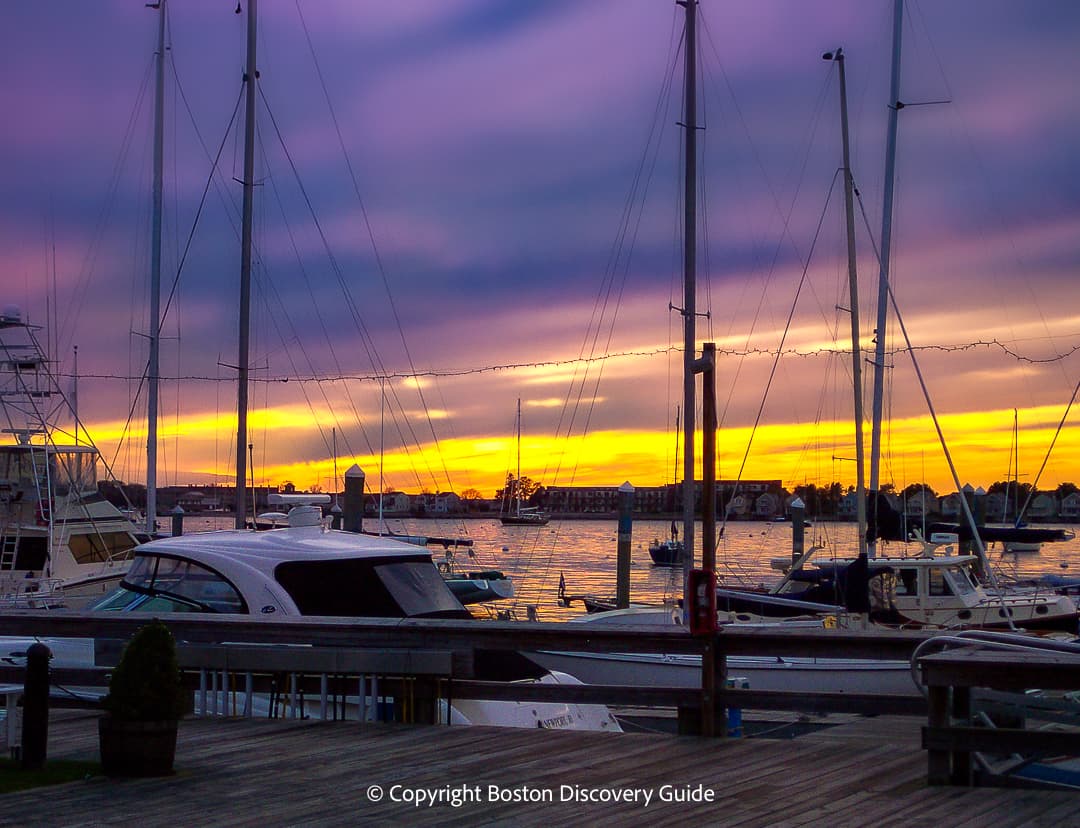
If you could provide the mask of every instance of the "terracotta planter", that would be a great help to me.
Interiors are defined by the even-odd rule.
[[[99,733],[100,755],[104,773],[112,777],[142,777],[170,775],[173,771],[177,733],[177,721],[125,721],[106,716],[99,719]]]

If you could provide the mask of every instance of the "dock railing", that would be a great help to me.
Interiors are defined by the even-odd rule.
[[[359,700],[360,715],[370,718],[379,714],[373,700],[393,700],[394,717],[420,722],[438,722],[453,699],[472,699],[600,704],[640,708],[678,708],[681,720],[691,723],[708,713],[701,688],[481,681],[475,673],[476,651],[701,654],[709,639],[693,636],[683,628],[613,627],[604,629],[558,623],[408,619],[262,619],[245,615],[200,615],[163,616],[178,642],[178,658],[195,695],[197,712],[212,715],[253,715],[252,694],[267,694],[286,710],[317,709],[324,718],[337,714],[336,704],[347,696]],[[715,634],[716,662],[714,714],[732,708],[826,713],[830,712],[926,715],[927,703],[920,694],[900,695],[771,691],[727,686],[726,657],[735,655],[906,660],[929,634],[917,632],[877,632],[729,627]],[[95,639],[95,666],[53,669],[53,684],[103,687],[125,640],[156,615],[136,613],[109,614],[24,610],[0,615],[0,636]],[[0,682],[21,681],[21,668],[0,665]]]

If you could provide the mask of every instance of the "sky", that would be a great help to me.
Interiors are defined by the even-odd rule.
[[[256,482],[327,488],[354,462],[386,487],[491,494],[517,465],[515,408],[521,399],[521,473],[548,485],[659,485],[675,479],[675,410],[682,397],[681,272],[682,8],[669,0],[396,0],[260,0],[252,329],[251,455]],[[891,270],[893,294],[927,390],[925,396],[894,313],[888,321],[883,480],[899,487],[925,480],[942,494],[955,488],[929,412],[934,409],[961,482],[986,486],[1013,473],[1033,483],[1063,416],[1066,422],[1038,480],[1041,489],[1080,479],[1080,443],[1068,405],[1080,373],[1080,100],[1080,6],[1070,0],[909,2],[905,14]],[[892,28],[892,0],[702,0],[699,30],[699,220],[698,339],[718,345],[719,476],[782,480],[783,484],[854,482],[853,410],[837,64],[821,55],[842,46],[847,74],[862,346],[870,359],[876,302]],[[0,159],[0,298],[40,324],[64,389],[72,387],[78,346],[78,415],[121,480],[144,480],[146,338],[149,295],[152,71],[159,13],[140,2],[56,0],[0,7]],[[163,296],[172,296],[163,329],[159,485],[229,481],[234,457],[243,74],[247,2],[168,3]]]

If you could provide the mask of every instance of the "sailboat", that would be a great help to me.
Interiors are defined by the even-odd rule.
[[[894,613],[908,613],[898,621],[936,627],[1014,625],[1014,619],[1041,626],[1076,625],[1077,607],[1068,597],[1031,593],[1003,597],[984,590],[970,575],[977,558],[972,555],[935,556],[936,543],[927,544],[920,558],[870,558],[867,553],[867,521],[862,459],[861,360],[854,250],[853,185],[848,160],[845,82],[842,51],[825,55],[840,66],[842,130],[844,134],[845,201],[848,233],[848,250],[858,476],[859,553],[854,561],[836,562],[832,568],[804,569],[814,550],[802,555],[775,591],[718,590],[719,623],[767,623],[781,629],[803,626],[825,627],[826,617],[834,627],[838,621],[868,629],[881,628],[871,621],[872,597],[887,598],[886,579],[899,571],[906,594],[890,604]],[[907,661],[836,658],[755,658],[728,656],[728,671],[748,678],[752,687],[764,690],[799,690],[809,687],[836,692],[916,694]],[[608,684],[629,683],[648,686],[701,686],[701,660],[695,657],[543,652],[536,659],[551,669],[562,669],[590,683]],[[590,624],[680,624],[682,614],[661,608],[646,608],[588,615],[574,621]],[[690,72],[695,2],[687,0],[687,76]],[[897,29],[894,39],[894,101],[898,67],[900,0],[896,0]],[[695,105],[689,79],[686,104],[687,132],[691,132]],[[689,195],[685,231],[692,232],[692,199]],[[689,383],[687,411],[693,411],[693,385]],[[689,532],[683,532],[688,550],[693,548]],[[687,510],[687,526],[692,529],[693,510]],[[685,157],[688,164],[694,156],[689,144]],[[692,467],[689,463],[685,480],[692,480]],[[694,341],[688,338],[688,353]]]
[[[247,112],[245,133],[244,204],[242,231],[238,417],[236,483],[236,530],[163,538],[140,545],[135,551],[135,561],[121,585],[91,608],[98,611],[125,612],[133,611],[227,613],[266,616],[421,618],[471,618],[439,571],[429,551],[391,537],[330,529],[319,505],[294,505],[287,515],[288,527],[257,532],[247,528],[245,487],[247,435],[248,317],[250,306],[251,224],[253,187],[256,84],[256,0],[247,0]],[[445,703],[448,719],[456,723],[523,727],[620,731],[620,726],[605,705],[456,700]],[[493,680],[572,684],[580,682],[574,677],[547,670],[518,653],[477,654],[476,676]]]
[[[683,565],[684,545],[679,539],[679,533],[676,521],[672,520],[668,538],[664,540],[655,539],[648,548],[649,553],[654,565],[676,567]],[[680,424],[680,412],[677,407],[675,422],[676,442],[674,467],[675,465],[675,478],[677,481],[679,458],[678,448]]]
[[[987,543],[1000,543],[1004,554],[1035,554],[1041,551],[1042,544],[1074,540],[1075,533],[1065,529],[1045,527],[1031,527],[1023,520],[1027,503],[1022,507],[1019,503],[1018,442],[1018,416],[1014,409],[1012,461],[1007,480],[1007,486],[1002,508],[1001,524],[979,526],[978,531],[980,539]],[[962,524],[946,523],[933,523],[929,528],[932,533],[955,533],[960,540],[970,541],[973,536],[971,528]],[[1014,493],[1014,520],[1008,523],[1008,495],[1010,487]]]
[[[119,510],[98,491],[97,470],[102,458],[92,442],[79,442],[80,425],[75,402],[66,398],[49,369],[49,361],[36,336],[37,327],[24,320],[18,307],[5,306],[0,314],[0,402],[5,433],[14,436],[14,444],[0,445],[0,606],[35,608],[79,608],[114,589],[127,571],[134,548],[143,538],[135,527],[135,509]],[[161,242],[164,52],[165,10],[164,0],[152,5],[160,14],[156,71],[151,300],[153,317],[150,334],[147,479],[147,535],[153,534],[156,509],[156,440]],[[55,418],[66,406],[75,419],[73,444],[60,444],[54,437],[61,432]]]
[[[512,506],[512,510],[500,515],[500,520],[503,525],[532,526],[545,526],[550,520],[550,516],[538,507],[522,506],[521,473],[521,401],[518,397],[517,404],[516,429],[517,457],[517,476],[512,482],[512,491],[506,494]]]

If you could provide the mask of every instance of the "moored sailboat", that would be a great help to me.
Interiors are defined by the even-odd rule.
[[[550,516],[538,507],[522,506],[521,467],[521,402],[520,397],[517,401],[516,432],[517,458],[517,476],[512,480],[511,492],[504,492],[504,505],[507,500],[510,505],[510,509],[500,514],[500,521],[503,525],[522,526],[543,526],[550,522]]]

